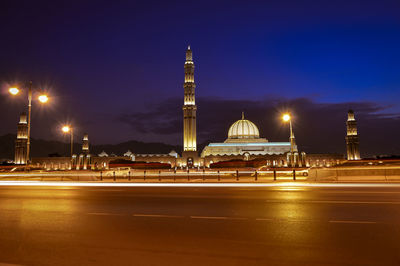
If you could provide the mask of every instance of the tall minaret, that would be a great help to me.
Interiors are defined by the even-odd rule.
[[[28,132],[27,117],[26,113],[22,113],[20,116],[20,120],[17,127],[17,137],[15,143],[15,154],[14,163],[17,164],[26,164],[27,156],[27,150]]]
[[[346,123],[347,127],[346,146],[347,144],[347,159],[350,160],[360,160],[359,141],[357,130],[357,124],[353,110],[349,110],[348,113],[348,118]]]
[[[194,82],[194,65],[192,57],[192,52],[189,45],[186,54],[186,59],[184,67],[185,74],[184,89],[184,97],[183,116],[184,120],[183,135],[183,141],[184,153],[189,151],[196,152],[196,111],[197,107],[195,104],[195,88],[196,86]]]

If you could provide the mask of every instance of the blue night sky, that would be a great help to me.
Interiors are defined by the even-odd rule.
[[[375,153],[400,153],[399,126],[400,103],[400,1],[158,1],[6,1],[0,3],[0,82],[1,86],[0,107],[2,124],[0,134],[15,133],[18,116],[24,105],[23,99],[11,99],[6,92],[10,85],[32,80],[36,86],[48,90],[52,101],[48,107],[34,106],[32,135],[37,138],[60,139],[59,125],[66,122],[72,123],[80,134],[88,132],[92,143],[116,143],[129,140],[158,141],[174,144],[181,144],[183,90],[183,69],[185,49],[191,44],[196,68],[195,72],[199,142],[225,140],[228,127],[246,111],[246,117],[258,125],[262,136],[274,142],[287,139],[287,130],[278,119],[281,111],[291,110],[295,117],[295,129],[298,145],[309,151],[322,152],[343,152],[346,113],[349,108],[354,109],[359,123],[361,150],[367,155]]]

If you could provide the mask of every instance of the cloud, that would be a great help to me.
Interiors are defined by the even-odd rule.
[[[137,112],[129,114],[123,114],[117,117],[118,120],[124,123],[128,124],[136,131],[140,133],[151,133],[163,135],[174,134],[181,132],[182,126],[182,119],[181,121],[182,113],[182,109],[180,105],[181,99],[175,98],[160,103],[154,106],[150,106],[148,107],[150,111],[146,112]]]
[[[227,137],[227,131],[232,123],[241,118],[241,113],[245,112],[245,118],[250,120],[258,126],[262,137],[266,137],[270,141],[288,141],[288,126],[282,123],[280,117],[283,112],[290,111],[293,115],[293,122],[297,143],[301,149],[307,152],[325,153],[330,152],[345,153],[345,140],[347,112],[350,108],[354,110],[358,121],[360,138],[360,148],[365,157],[375,154],[392,154],[399,153],[400,147],[400,142],[397,137],[400,133],[399,114],[385,112],[391,107],[372,102],[323,103],[307,98],[286,99],[280,98],[272,98],[256,100],[231,100],[208,97],[201,97],[197,99],[198,108],[197,115],[197,124],[198,142],[211,141],[224,141]],[[149,112],[139,112],[118,115],[117,119],[122,122],[131,126],[134,131],[141,134],[151,134],[159,137],[161,141],[172,136],[176,138],[182,134],[182,98],[172,98],[149,107]]]

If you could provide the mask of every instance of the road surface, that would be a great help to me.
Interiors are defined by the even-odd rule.
[[[0,186],[0,263],[22,265],[400,265],[400,186],[374,187],[363,187],[347,185],[340,187],[331,184],[326,187],[286,186],[272,187],[59,187]]]

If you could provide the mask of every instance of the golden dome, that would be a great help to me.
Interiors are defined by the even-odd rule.
[[[259,131],[256,125],[252,122],[248,120],[244,119],[244,115],[242,113],[242,119],[237,121],[229,128],[228,135],[228,139],[250,139],[259,138]]]

